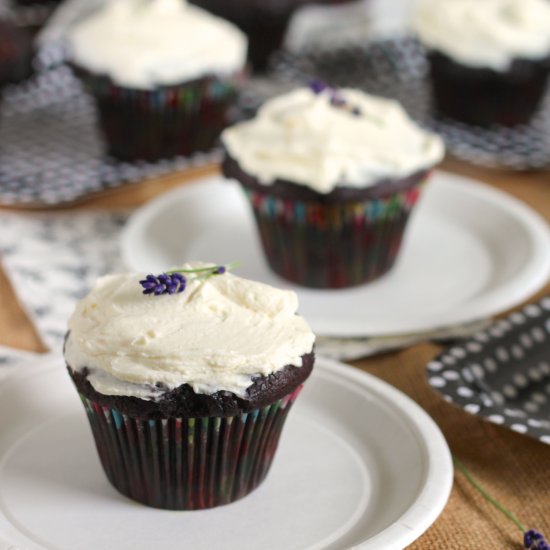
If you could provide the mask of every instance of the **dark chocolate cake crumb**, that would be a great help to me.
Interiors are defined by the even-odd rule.
[[[306,186],[283,180],[277,180],[269,186],[264,185],[255,177],[247,173],[240,167],[239,163],[226,152],[222,167],[223,174],[228,178],[237,179],[244,187],[261,192],[269,192],[270,196],[293,200],[326,204],[333,204],[359,200],[363,201],[384,198],[399,192],[411,189],[419,185],[419,183],[425,180],[430,170],[420,170],[409,176],[398,179],[382,179],[367,187],[358,188],[354,187],[339,186],[327,194],[320,193]]]
[[[88,380],[89,369],[84,368],[77,372],[67,365],[68,371],[80,394],[101,405],[116,409],[122,413],[147,420],[169,418],[223,417],[232,416],[267,406],[290,393],[304,382],[311,373],[314,362],[314,352],[302,356],[302,367],[288,365],[278,371],[267,376],[258,376],[247,390],[247,398],[242,398],[230,392],[221,391],[211,395],[195,393],[189,384],[185,384],[163,395],[159,400],[151,401],[129,396],[114,396],[104,395],[96,391]]]

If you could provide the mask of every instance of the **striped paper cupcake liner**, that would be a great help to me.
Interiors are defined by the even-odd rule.
[[[265,478],[272,463],[287,414],[301,390],[301,386],[290,394],[266,407],[231,417],[175,418],[150,420],[132,417],[81,396],[91,426],[100,460],[109,481],[120,492],[130,498],[152,507],[176,510],[189,510],[204,509],[230,503],[243,497],[256,488]]]
[[[150,161],[189,155],[193,153],[213,149],[221,132],[229,124],[228,113],[237,98],[237,91],[243,74],[226,79],[210,76],[174,86],[167,86],[152,90],[131,89],[115,85],[109,78],[96,76],[77,68],[75,72],[83,81],[87,89],[94,98],[97,106],[99,124],[105,138],[108,154],[120,160],[127,161],[141,160]]]
[[[410,214],[420,195],[424,180],[413,187],[379,199],[328,204],[283,199],[245,187],[245,192],[253,209],[267,261],[275,272],[289,281],[312,288],[344,288],[358,285],[374,280],[389,271],[396,259]]]

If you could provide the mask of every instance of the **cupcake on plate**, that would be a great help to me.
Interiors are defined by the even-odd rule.
[[[245,35],[232,24],[182,0],[112,0],[76,25],[68,34],[73,66],[96,101],[101,126],[111,155],[121,160],[157,160],[211,149],[228,121],[228,112],[235,99],[246,61],[247,41]]]
[[[150,506],[178,510],[203,509],[233,502],[256,488],[268,473],[287,414],[313,367],[314,336],[305,320],[296,314],[298,304],[296,294],[235,276],[222,267],[211,264],[184,264],[178,271],[158,276],[129,273],[102,277],[86,297],[79,302],[70,320],[64,353],[69,373],[80,395],[89,419],[100,459],[109,481],[122,494]]]
[[[419,128],[395,101],[372,96],[353,89],[336,90],[315,82],[310,88],[301,88],[268,101],[252,120],[238,124],[224,131],[222,141],[226,151],[223,170],[226,177],[238,180],[244,189],[254,212],[266,258],[273,271],[288,280],[304,286],[319,288],[343,288],[362,284],[376,279],[388,271],[396,260],[408,219],[433,166],[443,158],[444,147],[440,138]]]
[[[545,93],[550,72],[550,3],[546,0],[421,0],[416,12],[414,25],[417,35],[428,51],[436,113],[442,116],[478,126],[488,126],[494,124],[513,126],[529,122],[537,110]]]

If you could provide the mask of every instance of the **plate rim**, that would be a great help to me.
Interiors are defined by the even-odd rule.
[[[354,549],[373,550],[383,547],[389,549],[402,549],[422,535],[437,519],[447,504],[453,485],[454,472],[450,450],[440,428],[427,412],[411,398],[395,387],[371,374],[339,361],[319,356],[316,361],[315,369],[324,379],[343,379],[374,395],[407,422],[414,430],[414,439],[418,444],[426,461],[423,465],[424,469],[424,479],[413,502],[393,523],[375,535],[359,542],[353,546]],[[49,354],[26,365],[21,369],[13,370],[2,381],[1,392],[9,391],[10,387],[25,383],[28,378],[28,368],[34,368],[35,375],[59,368],[62,371],[62,358],[55,354]],[[0,531],[1,536],[11,536]],[[20,532],[14,527],[16,533]]]
[[[425,457],[429,463],[424,481],[414,502],[394,523],[376,535],[357,544],[352,548],[363,550],[376,550],[383,547],[389,550],[404,548],[416,540],[435,522],[446,506],[453,486],[454,470],[451,453],[442,431],[430,415],[410,397],[392,385],[369,373],[337,360],[318,356],[316,366],[322,365],[321,369],[340,377],[344,372],[344,377],[375,394],[393,409],[401,412],[409,425],[413,425],[416,431],[415,438],[417,442],[422,444]],[[414,518],[416,523],[413,527],[408,520]]]
[[[322,319],[315,322],[310,318],[311,323],[317,325],[316,330],[318,335],[344,338],[379,337],[392,336],[448,328],[458,324],[474,322],[499,314],[520,304],[542,288],[550,278],[550,256],[544,252],[550,248],[550,225],[541,215],[519,199],[478,180],[437,169],[433,176],[441,179],[436,186],[446,185],[460,193],[491,202],[496,208],[510,219],[514,220],[524,228],[532,246],[529,259],[515,277],[494,289],[484,291],[481,301],[471,299],[462,305],[437,317],[432,316],[413,326],[401,326],[393,330],[386,328],[365,332],[356,322],[353,326],[337,326],[325,327],[326,323]],[[120,234],[119,247],[124,264],[130,269],[139,269],[133,251],[141,233],[149,221],[153,219],[169,205],[182,198],[199,191],[201,187],[210,184],[237,185],[233,180],[226,180],[220,175],[212,175],[189,181],[184,185],[165,192],[136,210],[131,214]]]

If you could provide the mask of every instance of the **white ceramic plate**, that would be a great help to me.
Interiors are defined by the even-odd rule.
[[[246,550],[367,549],[401,549],[421,535],[444,509],[452,484],[452,465],[446,441],[431,418],[409,398],[378,379],[340,363],[319,359],[313,374],[288,419],[274,464],[265,482],[254,493],[231,505],[206,511],[176,512],[147,508],[120,495],[108,484],[99,463],[84,411],[60,359],[49,359],[8,379],[0,388],[0,548],[15,546],[23,550],[159,550],[175,548],[175,541],[185,541],[185,547],[197,550],[218,548]]]
[[[239,187],[218,177],[205,180],[171,191],[145,206],[134,214],[123,232],[121,244],[123,257],[130,268],[148,272],[159,272],[188,260],[201,260],[222,263],[239,261],[238,275],[298,291],[301,311],[317,334],[328,336],[386,336],[434,329],[485,318],[517,305],[542,287],[550,275],[550,232],[546,223],[528,207],[503,193],[471,180],[445,173],[436,173],[414,215],[396,266],[388,275],[373,283],[346,290],[312,290],[292,285],[271,272],[263,256],[252,214]]]

